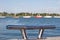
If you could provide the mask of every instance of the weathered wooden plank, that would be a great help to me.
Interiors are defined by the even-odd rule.
[[[41,39],[44,31],[44,29],[53,29],[57,28],[53,25],[49,25],[41,26],[32,26],[20,25],[7,25],[7,29],[12,29],[21,30],[21,31],[23,38],[24,39],[28,39],[26,33],[26,29],[31,29],[31,30],[35,29],[39,29],[39,33],[38,38]]]
[[[7,29],[52,29],[57,28],[53,25],[49,25],[45,26],[28,26],[24,25],[26,26],[22,25],[7,25]]]

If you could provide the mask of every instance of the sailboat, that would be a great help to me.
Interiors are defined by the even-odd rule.
[[[16,14],[12,17],[15,18],[19,18],[19,16],[16,16]]]
[[[7,16],[0,16],[0,18],[5,18]]]
[[[54,16],[54,18],[60,18],[60,16]]]
[[[52,16],[44,16],[44,18],[52,18]]]
[[[53,17],[46,14],[47,15],[43,17],[45,18],[51,18]]]
[[[23,15],[23,18],[31,18],[31,16],[26,16],[26,13],[24,17]]]
[[[35,15],[35,18],[42,18],[42,15],[41,17],[39,13],[36,17]]]

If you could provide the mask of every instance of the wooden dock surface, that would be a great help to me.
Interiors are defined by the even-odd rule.
[[[60,40],[60,36],[58,37],[48,37],[41,39],[5,39],[8,40]]]

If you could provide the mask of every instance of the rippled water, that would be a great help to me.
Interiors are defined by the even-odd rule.
[[[39,25],[37,26],[42,25],[55,25],[56,27],[56,29],[52,29],[52,30],[49,29],[45,30],[44,35],[43,34],[44,38],[46,35],[47,37],[52,36],[60,36],[60,19],[58,18],[27,18],[29,19],[25,18],[0,18],[0,38],[22,38],[22,36],[20,30],[10,30],[6,29],[6,26],[9,25]],[[27,30],[27,33],[28,37],[32,37],[30,36],[34,37],[37,37],[38,35],[38,30]]]

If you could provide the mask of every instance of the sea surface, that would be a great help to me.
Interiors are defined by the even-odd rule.
[[[4,18],[0,18],[0,39],[4,39],[13,38],[22,38],[22,36],[20,30],[10,30],[6,29],[6,26],[9,25],[39,25],[37,26],[42,25],[55,25],[56,27],[56,29],[46,29],[44,32],[43,37],[51,37],[60,36],[60,18],[32,18],[34,17],[30,18],[21,18],[23,17],[17,18],[8,17]],[[39,30],[26,30],[28,38],[37,38],[38,36]]]

